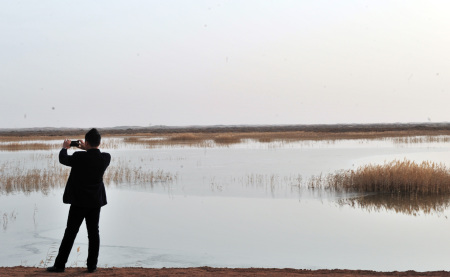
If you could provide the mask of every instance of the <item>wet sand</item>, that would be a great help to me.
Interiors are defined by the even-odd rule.
[[[67,268],[64,273],[48,273],[44,268],[26,267],[18,266],[20,267],[0,267],[0,276],[92,276],[244,276],[299,276],[303,277],[328,276],[344,277],[353,276],[396,276],[400,277],[407,276],[450,276],[450,272],[441,271],[425,272],[405,271],[407,272],[381,272],[358,270],[310,270],[288,269],[272,269],[250,268],[243,269],[199,267],[200,268],[164,268],[160,269],[144,268],[100,268],[93,274],[88,273],[85,268]]]

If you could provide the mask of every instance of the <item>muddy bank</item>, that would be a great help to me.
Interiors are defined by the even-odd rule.
[[[245,276],[299,276],[303,277],[324,276],[348,277],[353,276],[396,276],[400,277],[407,276],[450,276],[449,272],[442,271],[426,272],[417,272],[413,271],[399,272],[381,272],[358,270],[309,270],[287,269],[272,269],[250,268],[241,268],[237,269],[229,268],[212,268],[208,267],[192,268],[164,268],[160,269],[144,268],[100,268],[93,274],[89,274],[85,268],[67,268],[64,273],[47,273],[44,268],[26,267],[19,266],[17,267],[4,267],[0,268],[0,276],[92,276]]]

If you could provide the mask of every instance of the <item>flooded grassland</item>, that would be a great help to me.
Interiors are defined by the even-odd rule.
[[[109,204],[103,208],[100,224],[101,240],[100,266],[177,267],[261,267],[317,269],[339,268],[389,271],[396,270],[449,270],[450,246],[449,196],[450,134],[390,133],[384,136],[377,133],[366,136],[336,134],[328,136],[302,132],[252,132],[214,133],[195,133],[105,135],[101,149],[112,154],[112,162],[105,175]],[[52,264],[64,230],[69,205],[62,204],[62,195],[69,169],[59,164],[57,158],[63,137],[9,137],[0,137],[0,242],[3,250],[0,254],[0,266],[44,266]],[[87,235],[83,224],[67,265],[83,266],[87,253]]]

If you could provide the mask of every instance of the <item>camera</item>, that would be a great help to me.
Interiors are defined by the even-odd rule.
[[[71,141],[70,146],[71,147],[79,147],[80,143],[78,140],[73,140],[75,141]]]

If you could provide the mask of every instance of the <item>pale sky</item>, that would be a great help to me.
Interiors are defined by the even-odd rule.
[[[172,0],[156,1],[112,0],[42,1],[28,0],[16,1],[0,0],[0,128],[45,127],[95,127],[167,125],[171,126],[231,124],[323,124],[346,123],[437,122],[450,121],[450,1],[308,0],[240,0],[226,1]]]

